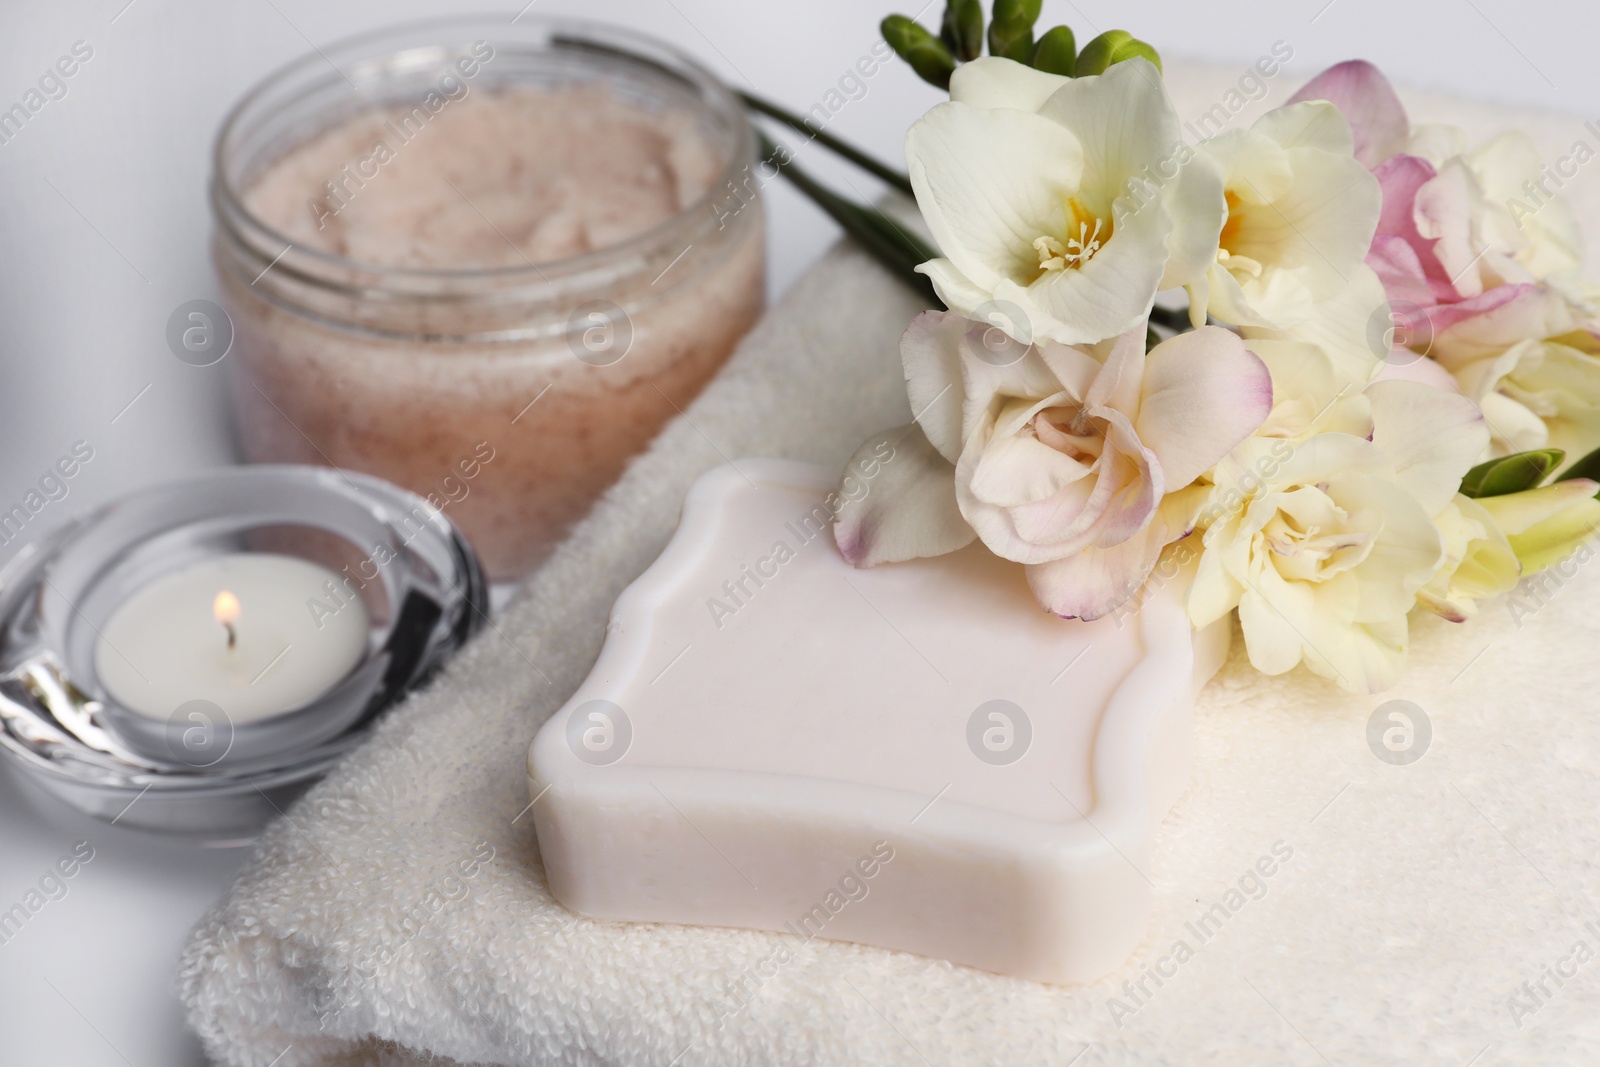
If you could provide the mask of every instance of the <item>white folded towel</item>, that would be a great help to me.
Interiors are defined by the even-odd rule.
[[[1600,1063],[1600,562],[1555,583],[1532,614],[1499,605],[1464,627],[1420,618],[1405,682],[1386,698],[1352,698],[1303,673],[1270,680],[1251,672],[1238,653],[1199,701],[1193,785],[1157,833],[1146,872],[1155,890],[1150,936],[1126,968],[1089,988],[1053,988],[869,947],[738,930],[590,921],[566,911],[547,893],[527,806],[524,756],[536,728],[582,681],[599,650],[611,601],[667,543],[684,490],[701,471],[741,455],[780,455],[838,466],[867,433],[908,420],[895,343],[918,304],[857,251],[834,250],[769,314],[714,383],[643,455],[491,629],[268,832],[242,879],[199,925],[184,955],[179,987],[191,1022],[218,1061],[251,1067],[321,1064],[782,1065],[1318,1064]],[[1412,96],[1413,112],[1486,132],[1516,124],[1553,160],[1589,134],[1580,121]],[[1414,701],[1432,720],[1431,750],[1410,767],[1383,764],[1368,747],[1368,715],[1390,696]],[[1169,83],[1185,119],[1205,113],[1246,71],[1169,64]],[[1600,219],[1599,178],[1585,174],[1572,187],[1582,218]]]

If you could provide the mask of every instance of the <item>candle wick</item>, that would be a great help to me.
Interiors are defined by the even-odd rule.
[[[236,633],[234,627],[231,622],[223,622],[222,624],[226,632],[227,638],[227,648],[230,650],[234,649],[236,642]]]

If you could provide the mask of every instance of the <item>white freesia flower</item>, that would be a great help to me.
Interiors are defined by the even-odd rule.
[[[1475,500],[1458,494],[1435,519],[1444,544],[1444,559],[1434,576],[1418,593],[1418,604],[1451,621],[1462,622],[1476,614],[1479,601],[1513,589],[1521,575],[1521,568],[1504,532],[1491,513]]]
[[[1203,536],[1203,549],[1189,604],[1192,623],[1201,628],[1237,607],[1251,663],[1266,674],[1284,673],[1301,663],[1355,692],[1375,692],[1397,681],[1408,643],[1407,614],[1444,559],[1444,541],[1434,520],[1453,501],[1459,481],[1483,449],[1487,433],[1475,405],[1459,395],[1409,381],[1385,381],[1365,390],[1372,411],[1371,438],[1344,432],[1320,432],[1293,443],[1256,437],[1242,445],[1212,474],[1218,490],[1240,504],[1214,517]]]
[[[1582,261],[1582,241],[1575,215],[1566,200],[1551,189],[1546,165],[1530,138],[1519,131],[1508,131],[1474,148],[1469,148],[1465,132],[1454,126],[1420,125],[1413,130],[1408,153],[1425,159],[1442,173],[1455,167],[1464,172],[1461,186],[1471,194],[1476,244],[1508,256],[1534,279],[1574,280]]]
[[[1165,341],[1146,354],[1142,327],[1092,349],[1044,343],[1025,347],[994,328],[950,313],[928,312],[914,321],[901,343],[909,396],[922,433],[902,434],[912,462],[885,464],[871,493],[845,506],[834,531],[841,551],[853,564],[866,565],[955,550],[977,536],[997,555],[1028,565],[1029,581],[1042,604],[1063,617],[1094,618],[1109,612],[1140,588],[1164,546],[1187,533],[1208,489],[1193,483],[1259,425],[1272,405],[1267,369],[1229,332],[1211,326]]]
[[[917,203],[944,256],[921,266],[950,310],[989,321],[986,305],[1004,302],[1021,311],[1005,328],[1025,342],[1095,343],[1124,333],[1143,322],[1158,290],[1193,283],[1213,261],[1224,205],[1219,174],[1186,145],[1158,69],[1142,58],[1117,63],[1101,75],[1072,79],[1045,74],[1006,59],[986,58],[962,65],[952,78],[950,102],[937,105],[910,128],[905,147]]]
[[[1366,264],[1356,264],[1348,273],[1348,281],[1330,295],[1315,302],[1308,318],[1289,327],[1241,326],[1240,333],[1250,342],[1257,340],[1287,341],[1316,344],[1332,359],[1343,382],[1358,391],[1366,386],[1383,367],[1392,343],[1397,339],[1388,298],[1377,274]],[[1409,362],[1415,357],[1405,356],[1402,361]]]
[[[1244,343],[1268,368],[1272,382],[1273,408],[1254,436],[1295,441],[1328,431],[1366,436],[1372,424],[1371,405],[1364,391],[1367,379],[1351,380],[1345,362],[1334,357],[1323,346],[1303,341],[1252,339]]]
[[[1547,447],[1563,449],[1568,465],[1600,447],[1600,337],[1584,329],[1573,329],[1555,337],[1511,339],[1515,332],[1498,337],[1489,316],[1442,334],[1432,349],[1437,363],[1451,373],[1462,392],[1480,405],[1492,434],[1488,457]]]
[[[1311,318],[1316,304],[1341,292],[1364,262],[1379,218],[1381,195],[1377,180],[1355,158],[1350,125],[1331,102],[1309,101],[1271,110],[1247,130],[1228,130],[1204,143],[1200,150],[1223,170],[1227,211],[1213,262],[1204,278],[1190,287],[1192,319],[1198,326],[1208,314],[1228,324],[1275,328],[1291,327]]]

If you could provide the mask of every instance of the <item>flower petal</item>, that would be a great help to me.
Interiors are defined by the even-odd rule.
[[[952,76],[949,89],[951,100],[982,109],[1006,108],[1036,113],[1047,99],[1071,80],[1065,77],[1044,72],[1006,58],[994,57],[981,57],[960,65]]]
[[[1029,435],[1010,433],[996,438],[983,452],[972,473],[969,488],[973,495],[984,503],[1003,508],[1019,508],[1045,500],[1052,500],[1063,488],[1090,475],[1092,469]]]
[[[1336,106],[1325,100],[1305,100],[1287,104],[1269,111],[1253,124],[1252,129],[1271,138],[1285,148],[1315,148],[1338,155],[1350,155],[1355,151],[1350,123]]]
[[[1315,609],[1310,590],[1297,583],[1288,583],[1269,572],[1239,597],[1238,611],[1241,628],[1250,662],[1256,670],[1269,675],[1283,674],[1297,666],[1302,660],[1303,638],[1279,607],[1279,602],[1293,602],[1303,616],[1310,616]]]
[[[1428,311],[1435,332],[1428,352],[1454,373],[1470,360],[1497,356],[1513,345],[1530,338],[1556,337],[1581,327],[1571,308],[1558,294],[1527,283],[1498,286],[1468,300]]]
[[[1157,456],[1168,493],[1189,485],[1259,427],[1271,411],[1273,390],[1268,368],[1235,334],[1217,327],[1206,327],[1163,341],[1146,355],[1143,389],[1136,424],[1139,440]]]
[[[1223,172],[1214,160],[1204,153],[1195,153],[1189,161],[1179,167],[1177,176],[1162,189],[1168,212],[1174,220],[1174,228],[1168,240],[1169,255],[1159,288],[1163,290],[1195,284],[1204,277],[1215,258],[1221,231],[1227,215]]]
[[[1505,377],[1501,392],[1542,414],[1550,445],[1564,450],[1569,467],[1600,446],[1600,360],[1590,353],[1564,343],[1545,341],[1536,345],[1536,355],[1528,355]],[[1491,418],[1491,428],[1498,436],[1506,429],[1485,409],[1486,418]]]
[[[1437,166],[1453,156],[1465,155],[1468,151],[1468,140],[1466,131],[1454,125],[1441,123],[1417,123],[1412,126],[1411,133],[1404,151],[1410,155],[1418,156]]]
[[[846,468],[847,476],[839,494],[845,499],[834,523],[835,540],[843,557],[854,566],[863,567],[949,553],[970,544],[977,536],[956,507],[953,466],[938,453],[915,423],[875,434],[860,446]],[[866,486],[863,494],[852,494],[851,478]],[[876,468],[876,474],[869,479],[853,473]],[[890,446],[890,459],[882,459],[884,444]]]
[[[1495,445],[1507,454],[1530,451],[1553,445],[1551,430],[1545,419],[1517,400],[1498,392],[1489,392],[1479,400],[1486,423],[1490,428]],[[1572,453],[1567,457],[1575,460],[1582,457],[1582,453]]]
[[[1283,674],[1301,662],[1318,675],[1335,680],[1342,688],[1355,693],[1375,693],[1394,685],[1401,672],[1408,640],[1406,616],[1381,624],[1350,624],[1318,617],[1319,601],[1303,583],[1285,582],[1269,571],[1241,597],[1238,612],[1248,654],[1253,667],[1267,674]]]
[[[1168,241],[1174,227],[1171,218],[1163,206],[1153,205],[1123,214],[1113,237],[1081,268],[1049,272],[1025,290],[1008,280],[995,286],[995,300],[1007,300],[1025,307],[1034,302],[1045,312],[1034,323],[1036,338],[1069,345],[1092,344],[1124,333],[1142,323],[1147,317],[1165,269]]]
[[[1180,125],[1158,70],[1143,58],[1117,63],[1101,75],[1071,80],[1042,105],[1039,114],[1072,130],[1082,147],[1083,170],[1078,197],[1083,207],[1096,217],[1114,221],[1114,236],[1080,269],[1057,272],[1039,281],[1037,298],[1053,318],[1040,335],[1064,344],[1092,343],[1130,330],[1147,312],[1159,286],[1187,284],[1210,262],[1224,213],[1219,174],[1192,159],[1161,191],[1151,187],[1151,174],[1168,167],[1185,151]]]
[[[1536,277],[1580,268],[1583,260],[1582,237],[1571,205],[1560,196],[1545,200],[1534,210],[1527,210],[1525,182],[1538,183],[1546,179],[1540,169],[1543,160],[1536,146],[1523,131],[1513,130],[1494,138],[1470,152],[1469,161],[1474,174],[1478,177],[1492,213],[1498,216],[1507,245],[1518,249],[1516,258]],[[1524,206],[1520,214],[1511,206],[1515,203]]]
[[[1436,361],[1414,353],[1407,353],[1402,350],[1396,353],[1394,358],[1382,364],[1374,381],[1410,381],[1451,392],[1462,393],[1459,383]]]
[[[1081,184],[1087,189],[1108,191],[1111,199],[1123,194],[1126,179],[1144,177],[1145,166],[1172,157],[1183,143],[1182,131],[1160,72],[1147,60],[1138,57],[1114,65],[1100,75],[1069,80],[1039,108],[1040,115],[1072,131],[1082,146],[1083,172]],[[1110,210],[1109,202],[1089,206]]]
[[[1413,204],[1413,216],[1417,233],[1428,242],[1445,282],[1462,298],[1475,296],[1484,291],[1483,271],[1485,247],[1478,237],[1474,223],[1474,205],[1482,200],[1483,194],[1463,160],[1450,160],[1442,167],[1437,176],[1417,190]]]
[[[960,348],[961,339],[970,323],[959,315],[930,311],[917,316],[902,335],[900,349],[909,402],[915,419],[934,448],[952,465],[959,457],[964,437],[962,422],[962,382]]]
[[[1207,545],[1201,554],[1186,604],[1191,624],[1196,629],[1202,629],[1221,618],[1237,606],[1245,588],[1231,572],[1229,564],[1249,550],[1243,540],[1235,539],[1230,532],[1219,529],[1216,548]]]
[[[1372,171],[1380,186],[1382,202],[1377,233],[1401,237],[1414,247],[1424,247],[1424,240],[1416,230],[1415,203],[1417,193],[1438,175],[1436,167],[1426,159],[1408,154],[1400,154],[1387,159]]]
[[[1416,382],[1392,380],[1373,383],[1366,391],[1374,417],[1373,441],[1393,463],[1399,480],[1423,506],[1429,516],[1437,515],[1454,499],[1463,476],[1478,461],[1489,444],[1489,430],[1477,405],[1463,395]]]
[[[1241,331],[1247,339],[1257,338],[1302,341],[1316,344],[1334,358],[1347,382],[1363,386],[1378,371],[1381,360],[1388,354],[1386,334],[1391,325],[1389,303],[1379,276],[1364,263],[1348,271],[1349,281],[1342,289],[1315,305],[1310,319],[1288,329],[1246,327]]]
[[[1320,431],[1340,432],[1365,437],[1371,430],[1370,407],[1357,387],[1342,374],[1333,358],[1319,345],[1301,342],[1255,338],[1246,342],[1246,346],[1264,362],[1271,373],[1273,405],[1271,415],[1256,432],[1263,437],[1295,439]],[[1439,369],[1445,380],[1450,377]]]
[[[1442,296],[1428,274],[1428,268],[1414,246],[1403,238],[1380,233],[1375,236],[1365,262],[1380,278],[1386,295],[1392,304],[1413,305],[1419,309],[1431,309]],[[1402,317],[1392,316],[1403,330],[1397,340],[1409,342],[1413,338],[1422,338],[1417,347],[1426,348],[1425,338],[1431,333],[1428,314],[1412,312]]]
[[[987,110],[953,102],[937,105],[910,127],[905,143],[909,174],[921,212],[945,258],[973,285],[990,291],[1003,279],[1026,285],[1038,272],[1038,257],[1032,243],[1037,236],[1065,231],[1065,203],[1079,188],[1084,158],[1078,139],[1066,127],[1034,114],[1006,109]],[[970,314],[975,308],[956,305],[951,309]]]
[[[1524,534],[1538,525],[1594,496],[1599,486],[1587,479],[1576,478],[1539,488],[1498,496],[1481,498],[1476,502],[1490,513],[1501,530],[1510,538]]]
[[[1430,581],[1417,595],[1417,604],[1450,621],[1461,622],[1477,614],[1479,601],[1508,591],[1515,586],[1521,574],[1521,568],[1509,543],[1489,512],[1473,499],[1459,495],[1435,518],[1445,545],[1446,560]]]
[[[1525,574],[1536,574],[1558,564],[1567,558],[1583,543],[1592,540],[1600,529],[1600,502],[1592,498],[1596,483],[1586,480],[1585,485],[1590,495],[1576,501],[1573,505],[1522,533],[1508,536],[1508,540]],[[1583,480],[1572,480],[1558,485],[1571,485]]]
[[[1046,345],[1029,346],[1020,360],[991,362],[982,338],[988,327],[968,321],[966,331],[960,343],[962,385],[961,389],[963,452],[975,431],[992,429],[992,421],[1008,400],[1038,401],[1066,394],[1077,401],[1083,397],[1099,365],[1079,350]],[[1045,360],[1045,352],[1051,352],[1050,363]]]
[[[917,265],[914,271],[925,275],[929,278],[939,298],[947,307],[958,311],[962,309],[968,314],[990,301],[990,293],[964,274],[951,259],[937,258]]]
[[[1166,544],[1153,527],[1147,527],[1128,540],[1108,548],[1088,547],[1060,560],[1027,566],[1025,570],[1029,584],[1037,600],[1049,611],[1063,618],[1091,621],[1111,613],[1128,601],[1145,583]]]
[[[1141,385],[1146,369],[1145,335],[1143,329],[1129,331],[1119,336],[1110,344],[1103,363],[1084,399],[1085,406],[1092,408],[1112,407],[1129,415],[1136,414],[1142,390]]]
[[[1395,618],[1403,618],[1412,607],[1416,593],[1428,583],[1443,558],[1444,543],[1427,506],[1412,496],[1405,483],[1382,478],[1341,478],[1335,490],[1339,506],[1349,514],[1349,522],[1357,529],[1375,531],[1370,551],[1362,564],[1350,621],[1357,623],[1376,623]]]
[[[1091,621],[1111,613],[1130,601],[1145,584],[1166,546],[1186,535],[1209,489],[1195,487],[1166,497],[1155,520],[1127,540],[1109,548],[1090,547],[1061,560],[1026,567],[1027,578],[1036,598],[1050,611],[1062,617]]]
[[[1409,135],[1409,119],[1392,86],[1379,69],[1366,61],[1353,60],[1335,65],[1314,78],[1290,98],[1289,104],[1310,100],[1325,100],[1334,104],[1350,123],[1356,159],[1369,169],[1404,148]]]
[[[1291,328],[1310,319],[1315,311],[1316,300],[1313,293],[1304,283],[1295,269],[1270,269],[1261,277],[1246,276],[1244,281],[1219,262],[1210,267],[1209,276],[1212,283],[1207,310],[1217,320],[1231,325],[1282,329]]]
[[[1352,159],[1314,148],[1289,148],[1286,152],[1294,171],[1294,185],[1281,196],[1274,198],[1270,206],[1250,211],[1247,224],[1241,228],[1229,248],[1233,253],[1295,271],[1318,300],[1332,296],[1349,284],[1352,269],[1363,262],[1377,227],[1382,197],[1378,181]]]
[[[1479,498],[1476,502],[1504,535],[1525,576],[1536,574],[1566,559],[1583,543],[1592,540],[1600,529],[1600,502],[1594,498],[1599,485],[1592,480],[1579,478],[1558,482],[1542,487],[1499,496]]]

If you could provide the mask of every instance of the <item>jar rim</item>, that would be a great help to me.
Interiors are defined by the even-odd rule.
[[[514,21],[519,30],[542,30],[544,48],[626,61],[695,90],[700,103],[714,118],[730,121],[731,133],[720,146],[726,157],[718,177],[694,201],[653,226],[622,241],[573,256],[509,266],[450,268],[385,266],[298,243],[250,209],[227,171],[228,154],[253,106],[280,84],[311,68],[326,64],[339,77],[350,80],[330,56],[366,49],[363,61],[397,56],[414,48],[375,50],[373,46],[431,29],[455,32],[509,25],[502,14],[479,13],[413,20],[341,38],[276,67],[252,85],[226,114],[213,142],[211,194],[216,221],[236,242],[254,248],[239,230],[239,222],[284,248],[280,260],[293,248],[297,265],[281,268],[303,282],[320,287],[373,295],[374,286],[353,284],[301,268],[320,267],[332,274],[356,274],[380,280],[421,285],[474,281],[554,287],[559,281],[580,289],[587,281],[614,278],[616,263],[632,258],[648,261],[648,252],[673,234],[715,217],[714,206],[754,153],[754,136],[739,97],[702,63],[674,45],[629,28],[596,20],[554,16],[532,16]]]

